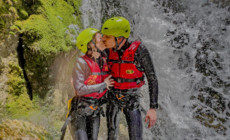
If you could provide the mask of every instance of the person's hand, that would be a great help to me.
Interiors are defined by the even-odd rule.
[[[109,75],[108,77],[104,79],[105,84],[106,83],[108,91],[109,89],[110,91],[110,87],[113,87],[114,81],[115,80],[111,79],[112,75]]]
[[[148,128],[151,128],[156,122],[157,118],[157,114],[155,109],[149,109],[146,115],[145,122],[146,123],[148,123]]]

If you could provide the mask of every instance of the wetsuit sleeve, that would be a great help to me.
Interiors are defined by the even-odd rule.
[[[151,58],[150,54],[146,47],[141,44],[137,50],[136,55],[135,57],[138,62],[143,70],[144,70],[144,72],[148,81],[149,88],[150,104],[150,108],[158,108],[158,82],[156,74],[154,68],[153,62]]]
[[[73,80],[73,84],[74,88],[76,91],[78,96],[81,96],[95,92],[99,92],[99,91],[104,89],[106,88],[106,84],[105,82],[98,84],[92,85],[88,85],[84,84],[84,81],[89,77],[91,73],[90,69],[88,65],[83,58],[78,58],[73,69],[72,76]]]

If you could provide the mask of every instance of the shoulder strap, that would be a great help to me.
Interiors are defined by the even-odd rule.
[[[137,50],[141,43],[140,41],[134,41],[125,51],[122,56],[122,60],[125,61],[134,61],[134,57]]]

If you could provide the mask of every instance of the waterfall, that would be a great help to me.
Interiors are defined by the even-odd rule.
[[[161,139],[163,140],[168,139],[200,139],[204,140],[209,139],[229,139],[230,96],[230,35],[230,15],[228,7],[229,3],[221,1],[207,0],[195,0],[191,1],[187,0],[141,0],[143,1],[135,0],[118,1],[112,0],[98,1],[88,0],[83,2],[82,9],[83,28],[94,27],[99,29],[105,20],[113,16],[124,16],[130,21],[132,30],[130,40],[141,40],[151,53],[159,83],[159,109],[157,110],[158,118],[156,125],[152,128],[148,129],[145,124],[144,131],[144,140]],[[142,88],[143,96],[141,103],[144,108],[148,111],[149,105],[148,85],[146,85]],[[142,114],[144,119],[146,114]]]
[[[82,3],[81,9],[82,15],[83,28],[86,29],[84,28],[88,28],[90,27],[100,29],[101,25],[101,1],[99,0],[95,1],[91,0],[83,0]]]

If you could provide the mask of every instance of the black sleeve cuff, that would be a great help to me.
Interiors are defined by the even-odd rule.
[[[150,109],[158,109],[158,104],[157,103],[153,104],[150,103]]]

